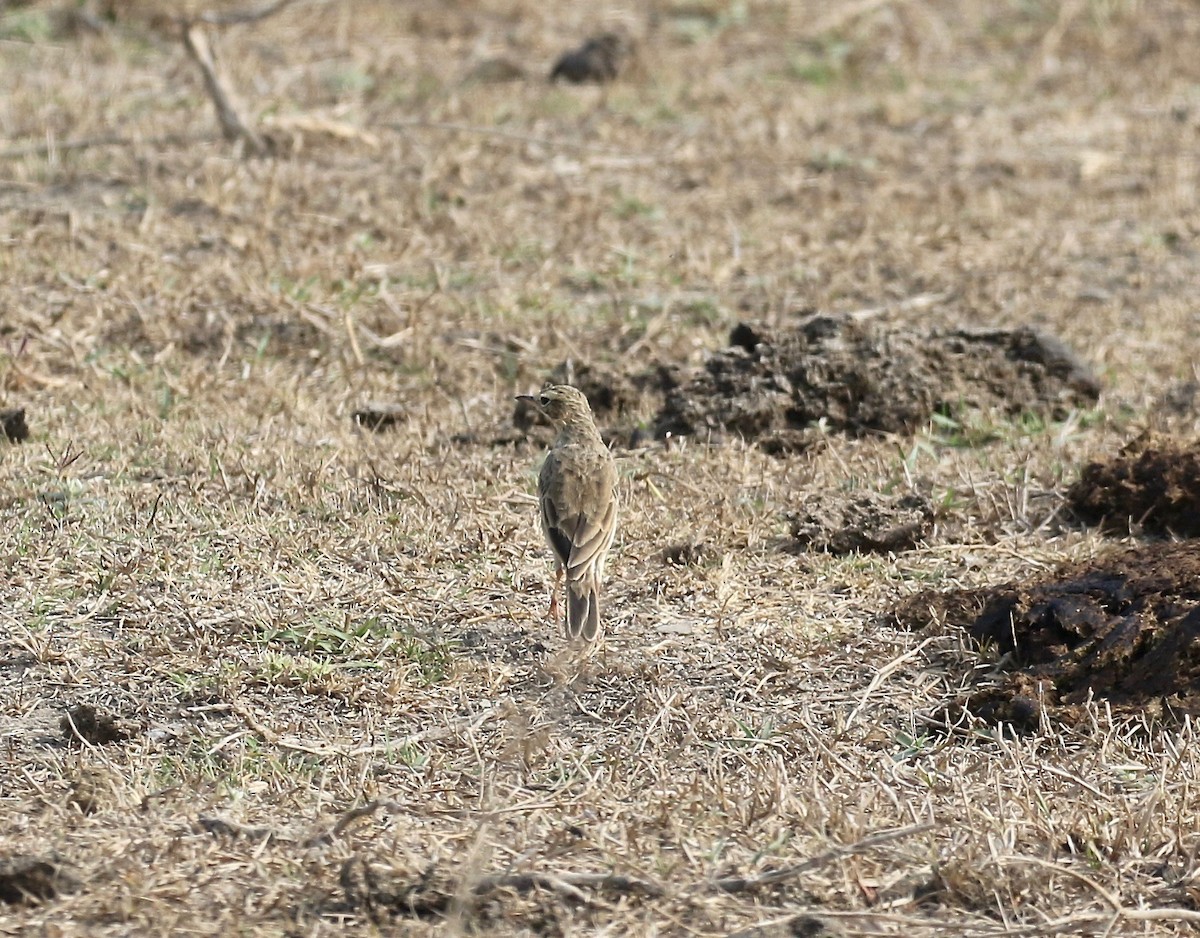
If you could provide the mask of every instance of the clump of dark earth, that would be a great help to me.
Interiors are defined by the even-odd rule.
[[[1100,383],[1069,349],[1056,339],[1028,328],[1009,330],[919,330],[872,321],[815,314],[782,331],[742,322],[731,332],[730,347],[713,355],[702,370],[670,391],[655,423],[658,435],[739,435],[773,452],[790,452],[804,445],[804,431],[821,421],[825,429],[857,435],[873,432],[910,433],[925,424],[936,413],[952,415],[974,410],[1013,416],[1031,412],[1062,420],[1072,409],[1090,406],[1098,399]]]
[[[663,563],[674,566],[699,566],[716,557],[714,549],[704,542],[686,541],[669,544],[659,551],[658,557]]]
[[[400,404],[373,402],[365,405],[352,413],[352,418],[356,424],[374,432],[382,432],[394,426],[403,420],[404,410]]]
[[[934,516],[933,504],[924,496],[916,493],[889,495],[868,491],[833,493],[786,516],[793,536],[786,549],[797,552],[820,551],[841,555],[856,552],[901,552],[916,547],[929,532]]]
[[[750,927],[730,934],[725,938],[845,938],[846,933],[843,927],[836,921],[807,913],[802,913],[789,919]]]
[[[1112,460],[1090,463],[1084,468],[1079,479],[1068,491],[1068,504],[1084,522],[1100,525],[1110,531],[1127,532],[1131,527],[1149,534],[1171,534],[1182,537],[1200,537],[1200,440],[1184,445],[1175,442],[1141,437],[1125,447]]]
[[[501,919],[535,924],[530,930],[537,934],[563,934],[562,898],[556,877],[534,872],[511,872],[474,876],[468,882],[431,862],[416,870],[410,864],[397,864],[394,860],[374,861],[357,855],[344,862],[339,877],[343,900],[327,911],[352,911],[364,914],[376,923],[401,917],[435,920],[451,915],[461,916],[486,932],[489,925]],[[615,873],[576,888],[579,896],[585,888],[608,897],[657,896],[661,891],[653,884]]]
[[[28,438],[29,432],[25,418],[25,409],[10,409],[0,410],[0,430],[5,438],[11,442],[22,442]]]
[[[563,54],[556,62],[549,76],[551,81],[562,79],[574,83],[584,83],[588,82],[603,83],[615,80],[631,56],[632,44],[628,38],[616,32],[606,32],[590,38],[578,47]]]
[[[0,903],[11,905],[31,905],[51,900],[64,893],[74,891],[79,885],[79,881],[56,861],[28,856],[0,857]]]
[[[344,863],[339,875],[339,880],[343,893],[344,909],[365,914],[374,923],[397,915],[421,918],[441,918],[450,911],[454,901],[453,892],[433,867],[407,878],[398,876],[395,870],[368,861],[356,855]]]
[[[1003,722],[1024,733],[1037,730],[1044,714],[1072,722],[1090,696],[1107,702],[1116,710],[1200,715],[1200,540],[1139,546],[1085,562],[1065,565],[1052,576],[1026,584],[1006,584],[992,589],[919,594],[894,611],[895,621],[907,628],[921,628],[937,617],[964,629],[977,645],[995,649],[1001,657],[998,674],[946,712],[951,717],[964,710],[988,722]]]
[[[60,720],[60,729],[65,739],[70,743],[78,743],[82,741],[92,745],[101,745],[125,740],[127,735],[116,718],[110,714],[99,711],[93,706],[86,704],[78,704],[67,711]]]

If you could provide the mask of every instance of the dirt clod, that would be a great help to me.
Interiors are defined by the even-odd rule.
[[[1200,440],[1184,445],[1167,441],[1156,442],[1140,438],[1124,448],[1112,460],[1091,463],[1084,468],[1079,479],[1068,492],[1068,501],[1075,513],[1086,522],[1100,525],[1111,530],[1126,531],[1133,526],[1147,533],[1161,534],[1168,533],[1183,537],[1200,537]]]
[[[78,888],[78,880],[55,861],[28,856],[16,856],[7,858],[0,858],[0,903],[11,905],[34,904],[51,900],[62,894]]]
[[[839,923],[833,920],[810,914],[802,914],[792,919],[788,924],[792,938],[843,938],[846,933]]]
[[[659,552],[659,557],[664,563],[674,566],[699,566],[707,562],[715,556],[715,551],[711,546],[702,542],[687,541],[673,543],[666,546]]]
[[[118,719],[111,714],[105,713],[88,704],[79,704],[69,709],[60,720],[60,728],[65,739],[73,745],[83,741],[92,745],[101,745],[125,740],[127,736]]]
[[[789,549],[804,551],[823,551],[834,554],[845,554],[855,552],[896,552],[913,549],[928,531],[934,515],[933,506],[927,498],[915,493],[896,496],[890,496],[868,491],[832,495],[788,515],[793,541]]]
[[[367,404],[353,412],[352,418],[356,424],[374,432],[381,432],[394,426],[404,419],[404,410],[401,405],[375,402]]]
[[[843,938],[847,932],[836,922],[816,915],[804,913],[783,921],[765,925],[755,926],[730,934],[727,938]]]
[[[342,867],[339,878],[347,908],[365,911],[372,920],[378,922],[382,917],[397,915],[425,918],[443,916],[451,906],[453,894],[449,889],[438,888],[433,867],[408,879],[396,877],[393,871],[375,865],[360,857],[351,857]]]
[[[1007,584],[991,589],[915,596],[895,612],[899,623],[912,627],[929,622],[930,613],[946,615],[947,623],[963,627],[978,645],[993,648],[1007,660],[996,684],[973,692],[961,707],[986,721],[1005,722],[1024,732],[1037,729],[1044,708],[1050,716],[1070,718],[1072,709],[1093,696],[1124,710],[1156,710],[1165,704],[1187,714],[1200,712],[1200,541],[1187,541],[1170,544],[1143,545],[1091,561],[1064,566],[1052,576],[1029,584]]]
[[[29,432],[25,418],[25,409],[0,409],[0,430],[6,439],[12,442],[22,442],[28,438]]]
[[[952,415],[971,410],[995,411],[1011,417],[1031,411],[1061,418],[1071,409],[1091,405],[1099,395],[1099,382],[1060,341],[1031,329],[922,331],[846,317],[812,315],[794,327],[777,332],[755,324],[742,323],[731,332],[730,347],[713,355],[703,370],[669,393],[657,422],[659,435],[738,434],[775,452],[795,451],[795,434],[822,420],[828,429],[854,434],[870,432],[912,432],[938,413]]]
[[[630,57],[632,47],[629,39],[616,32],[606,32],[590,38],[577,48],[564,53],[557,61],[550,74],[550,81],[561,79],[574,83],[596,82],[603,83],[615,80]]]

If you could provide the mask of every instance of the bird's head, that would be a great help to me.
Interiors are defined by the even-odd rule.
[[[548,417],[555,427],[561,428],[578,420],[590,424],[592,420],[592,413],[586,396],[579,389],[566,385],[551,385],[544,388],[536,395],[521,395],[516,399],[530,402]]]

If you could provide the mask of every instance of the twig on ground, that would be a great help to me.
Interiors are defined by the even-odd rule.
[[[201,69],[206,90],[213,102],[223,135],[230,142],[243,142],[249,152],[256,156],[266,154],[269,149],[267,141],[244,121],[232,103],[230,96],[220,75],[206,33],[195,21],[183,25],[183,41],[188,53]]]
[[[1124,906],[1117,895],[1102,886],[1092,878],[1073,868],[1030,856],[1017,856],[1010,859],[1014,862],[1025,863],[1063,874],[1073,878],[1086,885],[1112,909],[1112,918],[1133,921],[1182,921],[1200,924],[1200,911],[1187,909],[1166,908],[1134,909]],[[1110,916],[1096,916],[1096,921],[1108,921]]]
[[[363,817],[367,817],[380,810],[398,810],[402,807],[398,802],[387,799],[375,799],[362,805],[352,808],[345,812],[331,828],[310,836],[304,840],[303,844],[307,847],[330,843],[344,832],[352,824]]]
[[[481,876],[469,883],[469,892],[478,898],[503,889],[526,892],[536,888],[550,889],[571,900],[590,905],[595,901],[582,890],[587,889],[625,894],[640,894],[653,898],[663,897],[668,891],[664,885],[645,879],[614,873],[528,872],[500,873]],[[747,892],[761,886],[777,883],[816,869],[834,861],[865,852],[876,847],[932,830],[936,825],[930,821],[894,830],[881,832],[848,845],[837,847],[797,864],[751,877],[731,877],[695,883],[681,890],[685,894],[694,894],[711,888],[727,893]],[[372,802],[348,813],[334,828],[330,836],[359,817],[385,806],[387,802]]]
[[[880,305],[854,310],[844,314],[848,317],[860,321],[889,313],[916,310],[924,310],[946,300],[950,297],[950,293],[946,292],[938,293],[928,292],[914,295],[905,299]]]
[[[611,168],[645,165],[658,161],[659,157],[631,154],[562,138],[540,137],[499,128],[414,119],[383,124],[378,128],[402,133],[415,128],[490,137],[543,146],[557,151],[574,150],[610,158],[600,163]],[[213,140],[210,134],[171,134],[144,138],[114,134],[105,135],[58,142],[41,141],[19,144],[0,150],[0,159],[16,159],[55,152],[87,149],[106,146],[176,146]],[[368,129],[312,115],[275,116],[268,123],[283,132],[320,133],[340,140],[354,140],[376,149],[380,144],[379,138]],[[215,69],[215,63],[210,63],[220,99],[213,98],[225,139],[236,140],[245,124],[232,106],[229,96]],[[206,50],[212,54],[205,37],[193,24],[184,33],[200,36]],[[210,96],[214,94],[206,66],[200,62]],[[233,122],[230,129],[226,128],[225,117],[231,117]],[[200,61],[189,45],[188,50],[193,59]],[[230,108],[224,118],[223,106]],[[894,307],[880,307],[881,312]]]
[[[248,826],[235,821],[211,815],[202,815],[197,818],[197,822],[204,831],[215,836],[226,836],[253,840],[280,839],[276,832],[272,828]]]
[[[930,636],[921,641],[916,647],[892,660],[878,670],[864,691],[858,703],[847,717],[845,725],[847,729],[853,724],[871,696],[886,680],[893,673],[905,663],[920,653],[937,636]]]

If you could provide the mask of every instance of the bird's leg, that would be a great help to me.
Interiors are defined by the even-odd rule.
[[[563,569],[560,567],[556,567],[556,575],[554,583],[551,590],[550,605],[548,617],[552,624],[557,624],[559,616],[558,609],[558,595],[559,585],[563,577]]]

